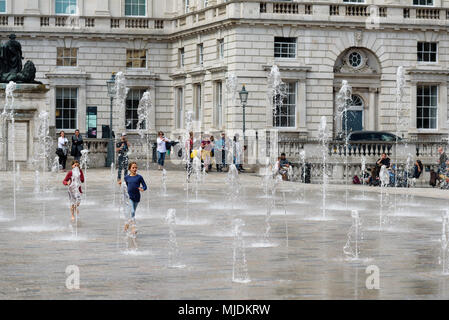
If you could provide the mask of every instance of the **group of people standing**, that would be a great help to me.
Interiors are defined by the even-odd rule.
[[[216,140],[213,135],[204,135],[196,140],[192,131],[189,134],[189,138],[186,142],[185,148],[186,154],[190,156],[190,164],[196,156],[201,160],[202,168],[207,172],[211,172],[214,164],[217,172],[223,172],[228,166],[229,162],[233,163],[240,172],[244,172],[244,169],[242,165],[244,147],[241,146],[238,134],[233,137],[232,141],[226,137],[226,135],[223,131],[220,138]],[[191,165],[187,165],[187,170],[191,170]]]
[[[65,136],[65,132],[60,130],[60,135],[58,139],[58,145],[56,151],[57,156],[58,154],[59,160],[59,165],[65,172],[66,168],[66,163],[68,155],[68,148],[69,150],[68,140]],[[81,157],[81,152],[83,149],[83,140],[78,129],[77,129],[71,139],[72,140],[71,149],[71,156],[73,156],[75,160],[79,161]]]

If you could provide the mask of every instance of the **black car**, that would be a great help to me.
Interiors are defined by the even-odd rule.
[[[356,142],[360,141],[367,142],[393,142],[400,141],[403,139],[391,133],[379,131],[354,131],[350,133],[349,132],[348,141],[349,142]],[[344,136],[340,136],[338,140],[344,140]]]

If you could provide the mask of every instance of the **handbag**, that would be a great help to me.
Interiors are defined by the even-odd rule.
[[[62,148],[57,148],[56,151],[56,155],[60,157],[63,157],[64,156],[64,152]]]

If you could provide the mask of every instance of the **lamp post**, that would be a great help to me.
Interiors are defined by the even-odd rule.
[[[113,111],[112,113],[113,105],[113,100],[116,93],[115,82],[115,73],[112,73],[111,77],[110,79],[106,81],[107,87],[108,95],[110,99],[110,120],[109,139],[107,151],[106,167],[111,167],[111,165],[114,161],[114,143],[112,133]]]
[[[243,108],[243,144],[245,147],[245,108],[247,103],[248,97],[248,91],[246,91],[245,86],[243,83],[242,89],[239,93],[240,100]]]

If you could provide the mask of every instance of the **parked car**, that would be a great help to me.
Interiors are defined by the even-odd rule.
[[[403,139],[391,133],[379,131],[354,131],[350,133],[349,132],[348,141],[349,142],[356,142],[360,141],[367,142],[395,142],[397,137],[398,142],[402,140]],[[344,134],[337,136],[337,140],[344,140]]]

